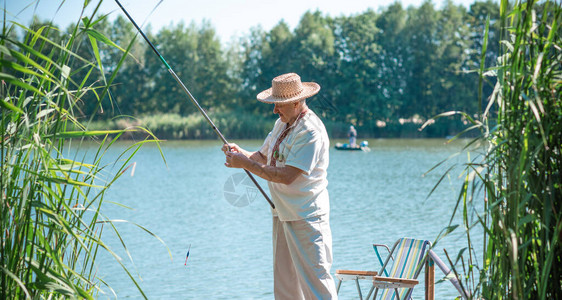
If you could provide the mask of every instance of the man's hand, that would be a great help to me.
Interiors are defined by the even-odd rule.
[[[229,151],[237,153],[241,153],[242,151],[242,150],[237,144],[233,143],[228,143],[230,144],[225,144],[223,145],[221,150],[226,154],[227,151]]]
[[[225,166],[232,168],[242,168],[243,163],[248,160],[248,153],[244,150],[234,143],[230,143],[228,144],[224,144],[221,149],[225,153],[226,159]]]
[[[225,166],[231,168],[242,168],[247,170],[266,180],[279,183],[290,184],[304,172],[297,168],[291,166],[275,167],[267,165],[267,158],[258,151],[254,152],[249,152],[241,148],[237,145],[233,143],[228,144],[224,144],[221,150],[225,153],[226,159]]]
[[[225,151],[226,159],[225,166],[229,167],[230,168],[244,168],[245,164],[247,163],[249,159],[243,154],[239,152],[227,151]]]

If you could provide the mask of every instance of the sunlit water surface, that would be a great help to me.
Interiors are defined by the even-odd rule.
[[[233,206],[224,196],[225,183],[243,171],[225,168],[220,141],[170,141],[162,144],[166,166],[157,147],[149,146],[142,148],[132,160],[137,163],[132,177],[130,168],[108,191],[102,210],[109,219],[127,220],[131,223],[115,223],[120,235],[126,245],[134,264],[109,226],[104,226],[104,239],[127,266],[149,299],[273,299],[272,249],[271,242],[271,215],[268,203],[251,188],[237,188],[233,193],[248,192],[250,204],[242,207]],[[337,269],[379,270],[380,266],[371,247],[371,243],[382,243],[390,245],[400,237],[411,237],[433,241],[450,221],[459,191],[461,167],[455,168],[428,199],[427,196],[446,170],[454,164],[463,164],[467,155],[461,155],[424,176],[425,172],[463,147],[463,141],[447,145],[444,140],[403,140],[369,140],[372,152],[330,150],[329,185],[334,262],[332,273]],[[98,258],[99,274],[111,287],[119,298],[142,298],[141,294],[113,257],[103,254]],[[453,256],[467,244],[459,232],[446,237],[437,244],[436,251],[446,262],[443,247]],[[453,299],[458,295],[449,281],[436,285],[436,299]],[[340,299],[358,299],[354,282],[345,282],[340,291]],[[105,156],[107,160],[115,159],[131,143],[121,143]],[[236,141],[247,150],[258,150],[261,141]],[[423,300],[423,273],[420,285],[414,291],[415,298]],[[132,223],[139,224],[161,238],[164,244]],[[115,298],[109,288],[104,288],[105,294],[99,294],[99,298]],[[191,244],[190,256],[185,266],[185,257]],[[436,269],[436,282],[443,275]],[[262,187],[267,188],[266,181],[258,179]],[[363,285],[364,293],[369,289],[366,281]],[[96,148],[92,146],[86,150],[92,153]]]

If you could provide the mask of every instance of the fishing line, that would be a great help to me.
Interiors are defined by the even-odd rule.
[[[217,134],[224,144],[229,144],[225,138],[215,125],[213,122],[190,92],[170,66],[164,58],[155,47],[136,23],[119,1],[120,0],[115,0],[118,5],[128,18],[161,61],[166,67],[168,71],[176,81],[181,88],[192,102],[198,109],[205,118],[216,134]],[[275,207],[272,201],[249,171],[244,169],[246,173],[258,189],[269,203],[273,210]]]

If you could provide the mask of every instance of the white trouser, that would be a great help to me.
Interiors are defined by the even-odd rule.
[[[277,217],[273,217],[273,243],[274,265],[274,289],[275,299],[286,299],[290,300],[307,299],[337,299],[337,295],[334,280],[330,273],[332,262],[332,239],[328,216],[324,215],[303,220],[282,222]]]

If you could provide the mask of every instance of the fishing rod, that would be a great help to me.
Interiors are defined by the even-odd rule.
[[[198,109],[205,118],[216,134],[217,134],[224,144],[229,144],[226,139],[200,105],[180,79],[167,62],[147,37],[141,29],[118,0],[115,0],[118,5],[152,49],[166,67],[168,71],[173,77],[192,102]],[[274,204],[253,176],[248,170],[244,169],[244,170],[252,181],[262,194],[269,203],[272,208],[275,209]]]

